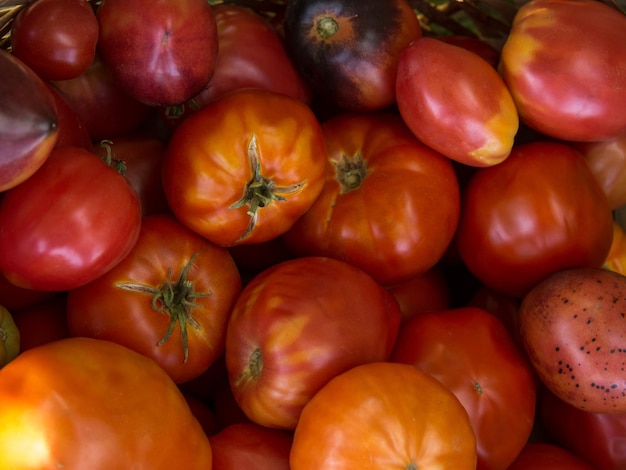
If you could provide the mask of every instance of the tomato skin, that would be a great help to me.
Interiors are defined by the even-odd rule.
[[[395,104],[395,83],[398,58],[402,49],[421,36],[421,28],[411,5],[405,0],[380,0],[365,2],[358,0],[291,0],[287,4],[283,26],[286,43],[295,64],[312,85],[319,96],[345,110],[354,111],[369,111],[382,109]]]
[[[462,260],[476,277],[487,286],[499,292],[520,298],[535,284],[557,270],[580,266],[601,267],[609,251],[612,239],[612,216],[606,197],[580,154],[571,147],[557,142],[538,141],[514,147],[511,155],[499,165],[479,169],[471,176],[462,195],[461,213],[456,236],[457,247]]]
[[[71,335],[92,337],[116,342],[149,357],[161,366],[177,384],[200,376],[223,352],[227,324],[231,309],[241,289],[240,276],[228,251],[209,242],[185,227],[171,215],[153,215],[144,217],[138,240],[129,254],[112,269],[88,284],[72,290],[68,294],[67,318]],[[154,309],[153,299],[160,287],[165,285],[172,280],[174,298],[168,303],[167,296],[171,293],[165,288]],[[186,309],[177,303],[176,297],[181,295],[197,306]],[[185,267],[190,263],[191,267],[184,281],[192,286],[177,286]],[[130,285],[152,287],[156,292],[129,290]],[[187,352],[182,337],[181,323],[185,323]],[[170,336],[163,342],[171,322],[174,329]],[[186,288],[202,296],[185,296]]]
[[[502,78],[488,62],[472,51],[434,38],[424,37],[414,41],[403,50],[399,60],[396,84],[396,97],[399,111],[407,125],[420,140],[435,150],[458,162],[472,166],[485,167],[497,164],[505,160],[510,153],[519,127],[519,117],[512,97]]]
[[[597,470],[573,454],[562,448],[553,444],[544,442],[528,442],[517,458],[507,470]]]
[[[626,115],[623,111],[623,104],[626,100],[626,19],[622,13],[604,3],[588,0],[533,0],[519,8],[506,41],[502,48],[499,69],[513,96],[522,119],[531,127],[548,136],[563,140],[578,141],[593,141],[611,138],[626,131]],[[563,51],[576,49],[576,60],[570,60]]]
[[[7,279],[18,286],[34,290],[61,291],[69,290],[88,283],[113,267],[130,252],[138,236],[141,223],[141,208],[137,194],[126,179],[92,153],[77,147],[61,147],[54,149],[42,167],[26,181],[5,193],[0,204],[0,269]]]
[[[296,470],[333,470],[356,468],[371,470],[383,468],[415,468],[426,470],[445,469],[476,470],[476,451],[474,434],[465,410],[456,397],[439,382],[427,374],[410,365],[386,362],[377,362],[357,366],[332,378],[306,405],[296,428],[290,457],[291,469]]]
[[[89,468],[95,470],[136,467],[140,464],[152,468],[211,469],[211,448],[208,440],[177,387],[153,361],[115,343],[87,338],[68,338],[25,351],[0,371],[1,420],[4,424],[0,429],[0,467],[14,470],[66,468]]]
[[[210,4],[203,0],[104,0],[98,9],[97,16],[99,25],[98,52],[122,88],[140,102],[158,106],[178,105],[190,99],[207,84],[213,73],[218,50],[218,38],[215,18]]]
[[[225,357],[231,387],[237,403],[251,420],[264,426],[286,429],[294,429],[304,404],[333,376],[358,364],[389,359],[400,321],[399,307],[392,295],[361,270],[343,261],[320,257],[304,257],[283,262],[264,271],[251,280],[244,288],[232,311],[227,331]]]
[[[73,78],[85,72],[94,59],[99,30],[98,22],[93,9],[87,0],[38,0],[29,4],[16,16],[11,29],[11,39],[12,53],[26,63],[41,77],[46,80],[64,80]]]
[[[206,106],[188,118],[177,128],[169,142],[163,165],[163,185],[171,209],[178,219],[193,230],[220,246],[266,242],[286,232],[292,225],[313,203],[322,190],[326,148],[320,124],[310,108],[303,103],[288,96],[260,89],[247,89],[233,92]]]
[[[322,126],[328,151],[328,157],[325,163],[325,183],[321,194],[310,208],[284,236],[289,248],[299,256],[330,256],[350,263],[362,269],[384,285],[398,283],[425,272],[434,266],[444,254],[454,235],[458,221],[460,206],[459,186],[453,166],[448,159],[427,147],[415,138],[399,117],[390,113],[374,112],[365,114],[343,113],[324,122]]]
[[[479,470],[507,469],[526,443],[533,428],[536,399],[536,384],[533,370],[521,349],[513,340],[504,326],[496,317],[484,310],[472,306],[442,311],[424,313],[402,323],[391,361],[411,364],[432,376],[453,392],[467,411],[476,437]]]

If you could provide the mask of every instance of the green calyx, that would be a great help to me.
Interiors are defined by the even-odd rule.
[[[340,192],[343,194],[358,188],[369,173],[367,169],[366,161],[362,157],[361,153],[357,152],[353,157],[344,154],[340,160],[333,163],[335,167],[336,175],[335,177],[340,186]]]

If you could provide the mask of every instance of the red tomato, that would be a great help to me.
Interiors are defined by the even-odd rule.
[[[287,47],[296,66],[310,82],[320,97],[344,109],[354,111],[368,111],[386,108],[396,103],[395,83],[399,55],[404,48],[421,35],[421,27],[408,0],[381,0],[364,2],[360,0],[346,0],[338,2],[323,0],[287,2],[284,21],[284,33]]]
[[[539,417],[549,436],[561,446],[589,463],[596,469],[609,470],[623,470],[626,466],[626,413],[589,413],[566,403],[547,390],[540,395],[539,408]]]
[[[63,291],[72,289],[92,281],[113,267],[130,252],[138,236],[141,223],[141,208],[137,193],[124,177],[92,153],[77,147],[62,147],[54,149],[42,167],[26,181],[5,193],[0,204],[0,271],[14,284],[34,290]]]
[[[174,214],[188,227],[215,243],[224,246],[246,243],[266,242],[284,233],[313,203],[322,190],[326,148],[320,124],[310,108],[296,99],[266,90],[248,89],[234,92],[208,105],[187,119],[177,128],[169,142],[163,166],[163,183],[167,199]]]
[[[551,443],[539,442],[529,442],[522,450],[517,458],[507,470],[598,470],[568,451]],[[608,470],[603,467],[602,470]]]
[[[454,236],[459,215],[460,198],[458,181],[450,160],[430,149],[416,139],[398,116],[381,112],[364,114],[342,114],[324,122],[322,126],[328,151],[328,157],[325,164],[325,183],[321,194],[312,206],[284,236],[288,246],[296,255],[327,256],[343,260],[362,269],[384,285],[398,283],[425,272],[431,268],[440,260]]]
[[[453,392],[467,411],[476,437],[479,470],[506,469],[513,461],[529,438],[534,422],[536,395],[536,383],[532,368],[522,351],[512,339],[503,325],[497,318],[484,310],[470,307],[421,314],[402,324],[391,360],[412,365],[431,375]]]
[[[234,423],[224,428],[209,438],[213,454],[213,468],[221,470],[237,470],[244,469],[267,470],[290,470],[289,457],[293,436],[291,432],[263,427],[254,423]]]
[[[291,470],[319,470],[356,468],[367,469],[395,468],[402,469],[437,470],[441,469],[476,470],[476,443],[467,413],[454,394],[429,375],[410,365],[386,362],[377,362],[357,366],[332,378],[305,406],[295,431],[290,458]]]
[[[153,215],[144,217],[139,238],[129,254],[112,269],[88,284],[69,292],[67,314],[70,333],[74,336],[87,336],[116,342],[152,358],[179,384],[201,375],[223,353],[226,328],[231,309],[241,289],[241,281],[233,259],[225,248],[214,245],[185,227],[171,215]]]
[[[15,470],[74,468],[87,468],[91,470],[143,468],[184,468],[188,470],[211,470],[212,458],[210,443],[179,390],[160,367],[147,358],[115,343],[85,338],[68,338],[43,345],[24,352],[0,371],[0,423],[0,468]]]
[[[205,0],[107,0],[102,2],[97,12],[100,31],[98,42],[98,52],[121,87],[138,101],[152,105],[177,105],[190,99],[206,85],[213,74],[218,50],[218,40],[216,24],[211,5]]]
[[[15,16],[11,31],[11,39],[12,53],[23,61],[45,80],[64,80],[76,77],[84,73],[94,60],[99,30],[98,22],[93,9],[87,0],[38,0],[30,3]]]
[[[264,426],[288,429],[295,427],[303,406],[330,378],[358,364],[388,359],[396,337],[400,320],[399,306],[391,294],[361,270],[347,263],[330,258],[308,257],[289,260],[269,268],[254,278],[245,286],[232,311],[226,337],[225,359],[232,390],[237,402],[251,420]]]
[[[60,293],[49,299],[44,300],[34,305],[14,311],[13,315],[15,323],[20,333],[20,351],[24,351],[57,340],[63,339],[70,336],[66,316],[66,293]]]
[[[605,196],[581,155],[570,146],[556,142],[538,141],[514,147],[512,154],[507,160],[496,166],[478,169],[469,180],[462,195],[461,213],[456,238],[459,254],[472,273],[485,285],[504,294],[521,297],[535,284],[557,270],[579,266],[601,266],[609,251],[612,238],[612,215]]]
[[[434,38],[424,37],[415,41],[404,49],[399,59],[396,85],[396,97],[399,111],[407,125],[422,142],[451,159],[471,166],[482,167],[495,165],[506,159],[510,153],[519,127],[519,117],[511,94],[497,71],[479,55],[465,48],[444,42]]]
[[[519,8],[501,52],[500,71],[515,100],[521,118],[531,127],[550,137],[574,141],[595,141],[614,137],[626,131],[626,115],[623,108],[626,101],[626,16],[617,9],[598,1],[586,0],[532,0]],[[571,51],[575,51],[575,60],[572,60]]]

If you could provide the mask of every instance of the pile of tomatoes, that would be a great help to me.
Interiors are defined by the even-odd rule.
[[[424,31],[408,0],[322,0],[258,1],[264,12],[238,2],[212,3],[205,0],[37,0],[21,6],[12,23],[10,45],[0,56],[0,468],[345,469],[626,470],[626,234],[617,220],[626,204],[626,15],[597,0],[530,0],[519,7],[503,44]]]

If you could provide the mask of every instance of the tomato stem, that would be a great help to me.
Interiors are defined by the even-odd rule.
[[[326,40],[336,34],[339,28],[339,24],[333,17],[329,16],[321,16],[316,22],[316,30],[318,37],[322,40]]]
[[[369,174],[366,163],[359,151],[352,158],[345,154],[344,153],[339,161],[333,162],[336,172],[336,179],[340,186],[340,192],[343,194],[358,188],[362,183],[365,177]]]
[[[114,156],[111,146],[114,142],[110,140],[100,140],[100,146],[105,150],[106,154],[102,158],[102,159],[106,165],[114,169],[123,176],[125,176],[127,169],[127,165],[123,160],[117,159]]]

